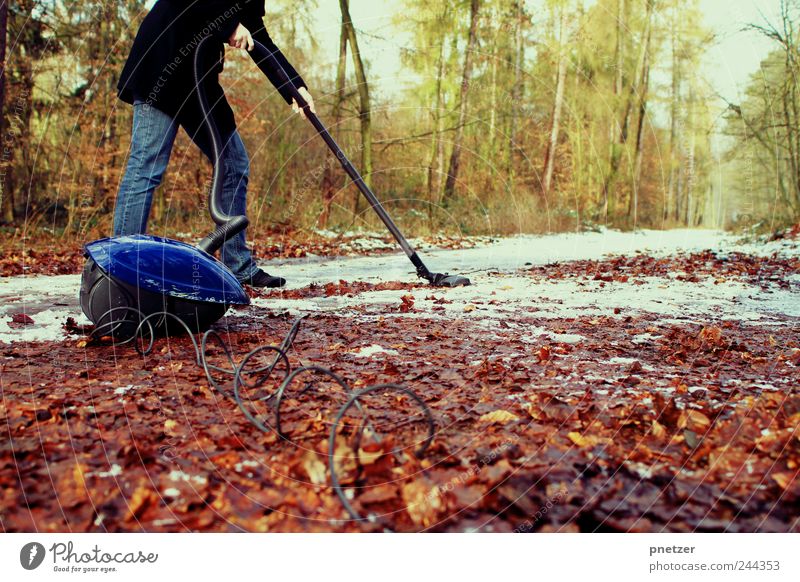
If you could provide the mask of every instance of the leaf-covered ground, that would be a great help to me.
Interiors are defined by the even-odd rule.
[[[280,409],[285,438],[256,428],[231,399],[210,387],[187,338],[159,341],[151,354],[141,357],[132,347],[89,341],[75,330],[56,341],[20,341],[0,345],[0,523],[5,531],[469,531],[800,531],[800,344],[797,338],[800,304],[797,245],[779,253],[697,251],[663,255],[643,253],[523,266],[518,269],[478,274],[474,289],[449,291],[390,281],[330,282],[259,294],[251,307],[229,314],[217,327],[238,361],[255,346],[280,343],[298,314],[307,314],[289,355],[292,367],[315,364],[334,370],[354,389],[381,383],[399,383],[415,391],[433,411],[437,434],[421,459],[411,453],[423,441],[426,427],[412,399],[386,389],[363,400],[373,430],[356,439],[350,429],[363,417],[353,411],[335,442],[336,470],[350,502],[368,521],[352,522],[331,487],[327,451],[331,421],[345,399],[341,388],[329,382],[292,384]],[[36,326],[36,312],[7,313],[12,330]],[[256,402],[248,408],[270,427],[275,427],[274,408]],[[262,392],[276,388],[279,374]]]

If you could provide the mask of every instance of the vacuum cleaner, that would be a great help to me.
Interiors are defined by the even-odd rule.
[[[86,262],[81,281],[80,302],[83,313],[105,335],[129,338],[139,330],[138,323],[147,318],[152,330],[160,334],[184,333],[187,328],[194,333],[203,332],[224,315],[230,307],[249,305],[249,297],[232,272],[213,256],[226,240],[247,228],[249,222],[246,216],[228,216],[221,206],[224,171],[221,138],[211,115],[206,95],[202,88],[200,59],[204,46],[211,37],[207,37],[199,43],[194,56],[194,75],[199,103],[212,146],[213,177],[209,197],[209,210],[217,228],[196,246],[165,238],[142,234],[104,238],[85,245]],[[353,165],[294,85],[271,51],[255,40],[254,49],[248,53],[262,72],[277,71],[280,84],[285,86],[311,123],[415,267],[418,275],[434,286],[451,287],[471,284],[468,278],[430,271],[412,247]],[[174,325],[175,317],[186,325]]]

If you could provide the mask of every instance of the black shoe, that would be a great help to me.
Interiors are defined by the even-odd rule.
[[[276,276],[272,276],[259,268],[252,276],[242,281],[243,284],[259,288],[276,288],[283,287],[286,283],[286,279]]]

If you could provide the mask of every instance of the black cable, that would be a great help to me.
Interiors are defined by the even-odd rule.
[[[351,390],[347,383],[338,375],[329,369],[319,366],[312,365],[299,368],[295,370],[285,378],[276,393],[275,412],[275,430],[280,436],[289,440],[287,436],[282,432],[281,425],[280,409],[282,400],[286,390],[296,377],[303,373],[310,372],[320,374],[328,377],[341,386],[346,396],[351,394]]]
[[[328,368],[315,365],[304,366],[292,371],[287,352],[292,346],[305,315],[294,322],[280,346],[268,345],[258,346],[246,354],[240,364],[236,365],[229,346],[213,328],[205,332],[199,345],[187,324],[177,315],[165,311],[152,313],[146,316],[139,310],[129,307],[116,307],[105,312],[97,321],[101,321],[119,310],[138,315],[138,323],[134,320],[113,320],[96,326],[90,335],[94,338],[110,335],[115,345],[125,345],[141,336],[146,326],[150,338],[145,348],[135,343],[136,352],[144,356],[151,352],[155,344],[156,329],[169,331],[166,326],[166,318],[174,320],[180,325],[189,337],[195,352],[195,361],[203,370],[210,385],[224,396],[233,399],[248,421],[261,431],[267,433],[274,431],[283,439],[292,442],[281,430],[281,405],[287,390],[295,380],[303,374],[314,374],[328,377],[340,386],[348,399],[338,411],[332,424],[329,435],[328,460],[332,487],[350,518],[358,522],[369,521],[355,510],[343,490],[335,467],[335,446],[337,430],[341,421],[350,409],[355,406],[364,418],[356,434],[356,462],[360,473],[360,462],[358,451],[365,429],[369,427],[376,442],[381,442],[379,435],[370,421],[368,413],[362,406],[360,400],[365,395],[379,391],[396,391],[407,395],[419,405],[423,412],[428,429],[427,437],[413,453],[418,459],[427,451],[435,434],[435,423],[430,408],[416,392],[404,386],[396,384],[384,384],[372,385],[354,392],[343,378]],[[276,391],[255,401],[267,402],[275,397],[275,428],[267,426],[247,408],[240,392],[241,388],[256,389],[268,382],[279,363],[285,364],[284,377]],[[230,369],[209,363],[209,341],[213,339],[217,341],[230,365]],[[119,342],[113,333],[99,333],[107,327],[125,324],[137,324],[133,335]],[[271,364],[245,372],[248,363],[257,356],[267,352],[275,352],[275,358]],[[231,395],[213,376],[212,371],[233,376],[233,390]],[[164,317],[155,325],[150,321],[157,317]],[[309,382],[301,393],[314,385]],[[256,379],[252,382],[245,380],[248,376]]]
[[[331,477],[331,485],[345,509],[352,519],[356,521],[367,521],[367,518],[362,517],[349,502],[341,486],[335,467],[335,439],[338,425],[349,409],[356,404],[361,397],[372,392],[383,390],[392,390],[405,393],[418,403],[424,412],[428,426],[428,435],[419,448],[413,453],[419,458],[429,447],[435,434],[435,424],[431,411],[425,402],[413,391],[403,386],[395,384],[380,384],[367,387],[352,394],[346,403],[339,411],[336,416],[330,431],[328,453],[328,460]],[[356,451],[356,459],[358,462],[358,455]]]

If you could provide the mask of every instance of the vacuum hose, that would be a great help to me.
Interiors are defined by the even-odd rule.
[[[222,207],[221,202],[225,174],[221,138],[217,127],[214,122],[202,83],[204,74],[201,65],[201,57],[204,45],[213,37],[209,36],[201,40],[194,54],[193,67],[195,86],[204,123],[211,142],[213,170],[212,183],[209,195],[209,208],[212,219],[218,227],[198,244],[198,248],[210,254],[214,254],[227,240],[246,229],[249,224],[249,219],[245,215],[233,216],[228,215]]]

